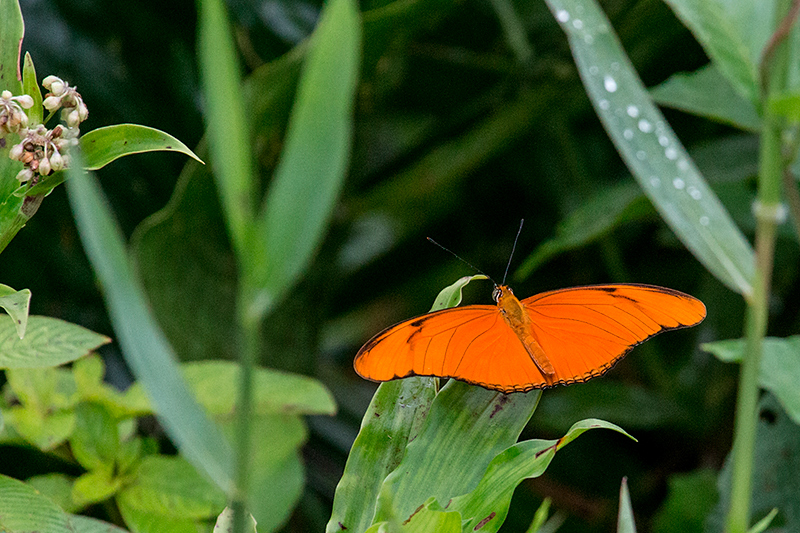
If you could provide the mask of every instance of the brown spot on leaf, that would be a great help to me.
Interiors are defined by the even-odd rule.
[[[473,529],[475,531],[479,530],[496,516],[496,513],[493,511],[485,518],[478,523]]]

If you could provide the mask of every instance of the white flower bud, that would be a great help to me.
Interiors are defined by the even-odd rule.
[[[43,102],[43,106],[49,111],[54,111],[58,109],[61,105],[61,98],[57,96],[48,96]]]
[[[60,94],[64,91],[64,82],[58,77],[53,75],[49,75],[43,80],[42,85],[53,93]]]
[[[41,175],[48,175],[51,173],[52,169],[49,159],[45,157],[39,163],[38,170]]]
[[[79,126],[81,121],[80,116],[78,109],[73,109],[67,116],[66,120],[68,127],[75,127]]]
[[[78,105],[77,108],[79,115],[79,117],[81,122],[85,121],[88,117],[88,109],[84,102],[81,100]]]
[[[19,105],[24,109],[28,109],[32,107],[34,103],[33,98],[26,94],[25,94],[16,98]]]
[[[12,147],[9,152],[9,157],[13,160],[20,161],[24,151],[23,143],[20,143],[13,146]]]
[[[7,90],[3,90],[1,94],[0,92],[0,97],[5,100],[10,100],[12,97],[13,96],[11,92]]]
[[[58,151],[54,151],[54,152],[50,158],[50,164],[55,172],[64,168],[63,159]]]
[[[24,183],[30,180],[34,175],[33,171],[28,168],[25,168],[19,172],[16,176],[16,178],[20,183]]]

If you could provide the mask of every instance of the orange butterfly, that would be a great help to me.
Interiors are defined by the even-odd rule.
[[[611,284],[569,288],[542,293],[522,300],[517,299],[508,286],[496,284],[493,295],[497,305],[471,305],[432,312],[400,323],[377,334],[360,349],[354,361],[355,370],[361,377],[374,381],[385,381],[417,375],[456,379],[506,393],[521,392],[584,381],[603,374],[637,345],[660,332],[696,325],[706,317],[706,308],[700,300],[676,290],[655,286],[636,284]]]

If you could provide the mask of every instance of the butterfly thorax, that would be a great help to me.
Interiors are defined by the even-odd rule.
[[[508,286],[499,285],[494,288],[493,296],[506,323],[514,332],[535,364],[542,372],[546,378],[555,374],[555,370],[535,337],[530,318],[523,305]]]

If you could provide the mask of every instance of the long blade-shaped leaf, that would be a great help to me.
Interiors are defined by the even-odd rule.
[[[132,272],[124,245],[123,236],[95,179],[92,175],[81,170],[81,163],[76,156],[70,170],[67,191],[84,247],[102,285],[109,313],[127,362],[138,379],[144,385],[167,432],[181,451],[199,470],[204,471],[224,490],[228,491],[232,488],[231,471],[231,450],[218,428],[206,415],[193,398],[179,372],[174,353],[150,312],[139,281]]]
[[[260,304],[267,308],[287,291],[309,261],[319,244],[344,181],[348,164],[352,133],[352,117],[360,60],[361,26],[357,4],[352,0],[332,0],[325,7],[304,64],[282,154],[260,216],[256,241],[247,260],[253,286],[260,292]]]
[[[594,107],[621,156],[662,217],[685,245],[709,271],[730,288],[745,295],[751,293],[754,274],[754,255],[751,247],[700,173],[652,100],[623,50],[606,17],[594,0],[547,0],[548,5],[566,33],[580,74]]]

